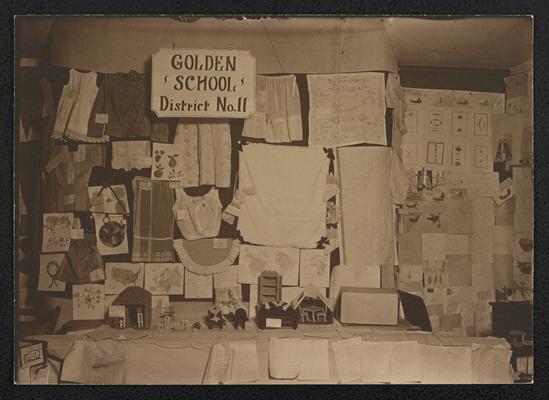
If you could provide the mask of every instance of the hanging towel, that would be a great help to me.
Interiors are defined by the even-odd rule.
[[[132,262],[174,262],[173,237],[173,216],[174,194],[167,181],[155,181],[142,177],[135,177],[132,182],[134,196],[133,203],[133,239]]]
[[[224,120],[201,119],[199,123],[197,119],[180,119],[177,125],[173,144],[184,145],[182,157],[183,173],[180,181],[182,187],[192,187],[202,185],[214,185],[218,187],[231,187],[231,143],[230,128],[228,122]]]
[[[303,139],[302,128],[300,98],[295,75],[279,76],[278,77],[256,76],[256,112],[244,121],[244,125],[242,135],[247,137],[264,139],[270,143],[278,143],[294,141],[299,141]]]

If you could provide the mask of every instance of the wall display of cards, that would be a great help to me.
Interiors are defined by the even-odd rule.
[[[73,320],[102,320],[105,316],[105,298],[104,285],[100,284],[85,284],[81,285],[72,285],[73,297]]]
[[[156,263],[152,264],[145,264],[145,289],[153,294],[170,295],[181,295],[184,291],[184,269],[182,264],[178,263]]]
[[[143,287],[144,283],[144,263],[106,263],[105,268],[105,273],[106,277],[105,282],[105,294],[119,294],[127,287],[134,286]]]
[[[73,213],[45,213],[43,216],[43,229],[42,252],[46,253],[61,252],[67,252],[69,248],[71,236],[71,231],[73,224]]]
[[[282,284],[286,286],[298,286],[299,276],[299,268],[300,250],[295,248],[272,247],[264,246],[242,245],[240,250],[238,276],[238,283],[257,284],[261,272],[268,270],[278,272],[282,277]]]
[[[57,280],[56,277],[61,268],[65,254],[63,253],[54,253],[50,254],[40,254],[40,267],[38,281],[38,291],[51,292],[64,292],[66,288],[66,283],[62,281]]]
[[[95,228],[97,240],[97,247],[102,256],[108,255],[123,254],[128,254],[127,227],[127,219],[124,215],[108,214],[95,214]]]
[[[408,132],[403,138],[402,146],[403,150],[403,163],[407,169],[417,171],[423,168],[432,169],[436,166],[444,170],[454,169],[470,171],[486,171],[490,169],[493,161],[491,138],[492,134],[492,116],[503,113],[504,93],[491,93],[425,89],[403,88],[404,96],[407,108],[405,121]]]

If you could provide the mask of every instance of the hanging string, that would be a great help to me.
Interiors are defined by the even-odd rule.
[[[339,142],[339,133],[340,118],[339,114],[340,108],[340,92],[341,70],[341,56],[343,52],[343,25],[347,19],[343,18],[341,23],[339,27],[340,27],[339,32],[339,46],[337,58],[337,92],[336,115],[336,143]]]
[[[265,25],[263,20],[261,20],[261,23],[266,34],[272,49],[274,53],[278,63],[283,74],[285,71],[278,54],[275,48],[268,31]]]

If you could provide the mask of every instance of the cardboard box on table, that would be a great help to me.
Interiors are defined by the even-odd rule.
[[[348,324],[387,325],[398,325],[399,315],[399,297],[396,289],[368,288],[350,287],[346,286],[341,288],[341,297],[339,311],[339,319],[341,323]]]

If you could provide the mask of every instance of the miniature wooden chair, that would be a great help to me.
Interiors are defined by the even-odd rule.
[[[300,308],[299,306],[300,317],[302,322],[311,322],[311,320],[308,312],[304,311],[301,306]]]
[[[326,323],[327,321],[327,313],[325,309],[323,311],[317,312],[316,313],[316,319],[318,322],[322,322]]]

